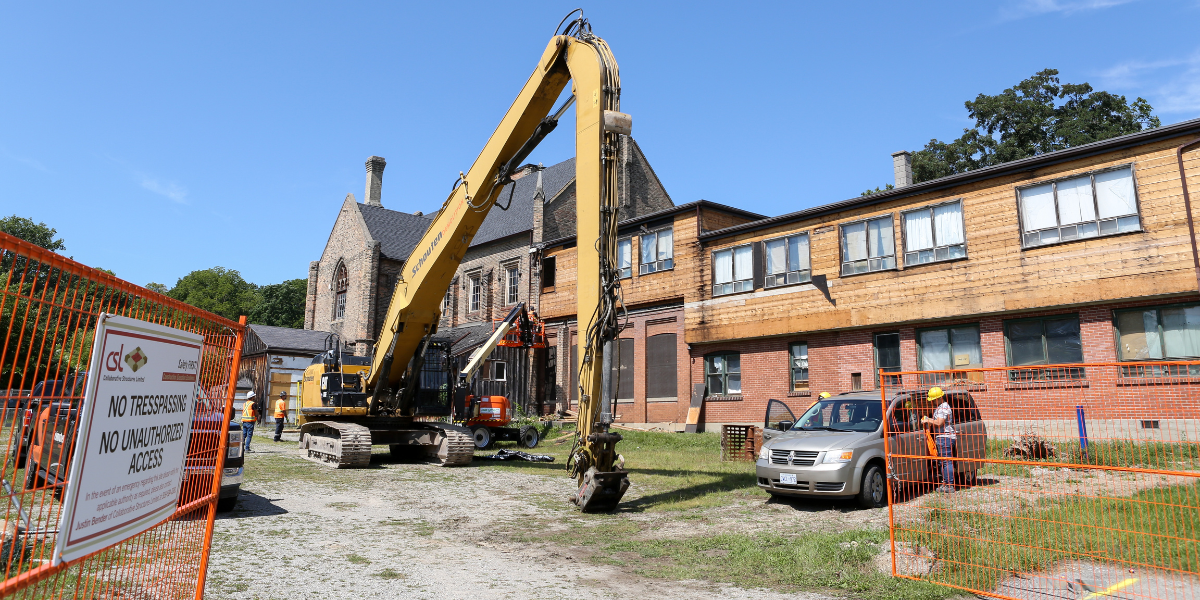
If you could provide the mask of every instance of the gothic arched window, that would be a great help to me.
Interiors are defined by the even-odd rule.
[[[335,320],[343,318],[345,313],[346,297],[348,286],[348,274],[344,263],[339,262],[335,274],[335,292],[334,315]]]

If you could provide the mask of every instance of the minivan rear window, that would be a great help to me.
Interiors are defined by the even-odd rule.
[[[876,430],[881,422],[882,405],[878,400],[868,399],[834,399],[818,401],[801,416],[793,427],[792,431],[812,431],[816,430],[835,431],[850,431],[867,432]]]

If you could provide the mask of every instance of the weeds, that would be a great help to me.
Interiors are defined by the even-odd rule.
[[[351,554],[347,556],[348,562],[358,565],[364,565],[372,563],[368,558],[361,556],[357,554]]]

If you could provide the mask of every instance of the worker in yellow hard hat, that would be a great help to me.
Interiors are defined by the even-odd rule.
[[[941,388],[935,386],[930,389],[927,396],[930,402],[937,404],[932,417],[922,417],[921,422],[934,437],[938,456],[943,457],[952,457],[956,440],[956,433],[952,426],[953,414],[950,406],[945,400],[945,393]],[[952,460],[942,460],[940,465],[943,485],[937,488],[937,492],[950,493],[954,492],[954,465]]]

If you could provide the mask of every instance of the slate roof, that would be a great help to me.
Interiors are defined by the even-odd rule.
[[[522,232],[532,230],[534,198],[538,177],[535,171],[504,187],[497,197],[496,204],[490,211],[472,241],[471,247],[477,246]],[[542,173],[542,186],[546,201],[551,200],[575,179],[575,157],[564,161],[548,167]],[[501,210],[502,206],[508,205],[510,192],[513,185],[517,186],[508,210]]]
[[[433,216],[421,216],[360,203],[358,207],[372,238],[381,243],[381,253],[387,258],[400,261],[406,260],[430,225]]]
[[[253,324],[248,327],[261,344],[248,340],[247,347],[247,354],[257,354],[262,352],[303,354],[312,356],[324,351],[328,332],[302,329],[297,329]]]
[[[439,330],[434,339],[440,341],[447,341],[452,343],[451,352],[453,356],[459,356],[467,353],[479,346],[494,332],[490,323],[479,322],[467,324],[457,327]]]

